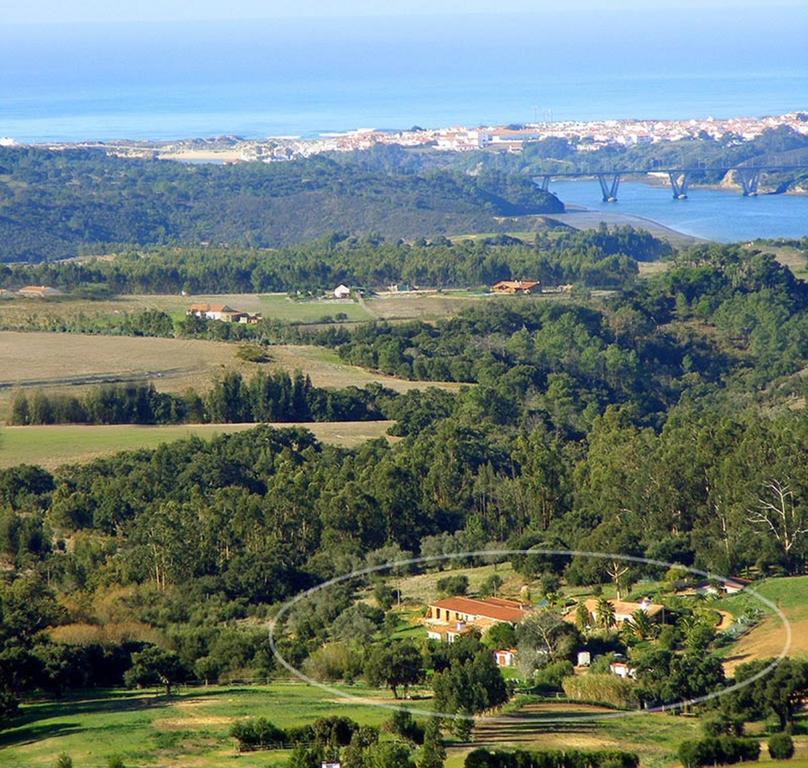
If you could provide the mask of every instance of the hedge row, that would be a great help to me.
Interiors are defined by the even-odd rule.
[[[579,750],[509,751],[492,752],[485,749],[477,749],[468,754],[465,761],[465,768],[639,768],[639,756],[635,753],[612,750],[584,751]]]
[[[238,741],[238,752],[245,752],[286,748],[292,746],[309,744],[317,742],[346,746],[350,743],[352,735],[359,727],[357,723],[349,718],[336,716],[319,719],[310,725],[286,729],[282,729],[263,717],[247,720],[235,721],[230,730],[230,735]]]
[[[678,752],[679,757],[685,768],[697,768],[708,765],[724,765],[758,760],[760,753],[760,745],[758,741],[726,735],[717,737],[709,737],[698,740],[685,741],[680,746]]]

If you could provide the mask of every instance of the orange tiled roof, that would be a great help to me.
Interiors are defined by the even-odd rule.
[[[444,609],[475,616],[514,623],[522,620],[529,609],[526,605],[514,601],[497,598],[471,598],[458,596],[444,599],[439,601],[430,603],[430,607]]]

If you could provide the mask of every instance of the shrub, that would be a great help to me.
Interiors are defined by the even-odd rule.
[[[564,660],[563,661],[553,662],[537,670],[534,676],[534,682],[537,687],[542,689],[554,691],[559,691],[563,690],[563,682],[565,678],[573,675],[574,669],[571,662]]]
[[[410,711],[406,709],[399,709],[394,711],[390,719],[383,724],[383,727],[390,732],[399,736],[402,738],[415,744],[422,744],[424,740],[424,727],[415,721]]]
[[[776,733],[770,737],[767,744],[769,753],[772,759],[783,760],[792,758],[794,754],[794,743],[792,737],[787,733]]]
[[[709,737],[699,740],[686,741],[681,744],[678,751],[679,759],[686,768],[698,768],[705,765],[726,764],[758,760],[760,752],[760,745],[757,741],[725,735],[718,737]]]
[[[307,658],[303,664],[303,671],[312,678],[324,682],[332,682],[338,680],[352,681],[362,673],[362,656],[347,644],[342,642],[333,642],[325,645],[318,649]]]
[[[287,734],[265,718],[260,717],[253,720],[243,720],[237,721],[231,726],[230,735],[238,741],[238,752],[259,750],[282,745],[287,741]]]
[[[438,590],[441,594],[449,596],[460,595],[466,595],[469,585],[468,577],[464,575],[454,575],[445,577],[438,580],[436,585]]]
[[[237,351],[237,357],[245,361],[257,363],[267,363],[272,361],[272,357],[267,350],[256,344],[242,344]]]
[[[565,677],[562,681],[562,686],[565,693],[570,700],[601,703],[621,708],[635,708],[639,706],[639,699],[635,683],[629,680],[623,679],[610,674],[594,674],[590,672],[586,675]]]

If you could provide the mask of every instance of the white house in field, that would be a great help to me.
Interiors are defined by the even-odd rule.
[[[350,298],[351,290],[347,285],[341,284],[334,289],[333,294],[335,298],[340,299]]]

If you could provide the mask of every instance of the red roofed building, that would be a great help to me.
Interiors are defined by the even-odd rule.
[[[212,320],[235,323],[244,323],[253,324],[257,322],[261,319],[260,315],[255,315],[235,309],[223,304],[195,303],[190,306],[185,315]]]
[[[456,637],[475,628],[483,631],[498,623],[508,623],[514,625],[520,622],[532,609],[529,605],[510,600],[495,597],[483,598],[474,598],[458,596],[448,598],[430,603],[425,620],[430,638],[452,643]]]
[[[504,280],[496,283],[491,287],[493,293],[513,295],[514,294],[531,294],[540,290],[540,281]]]

